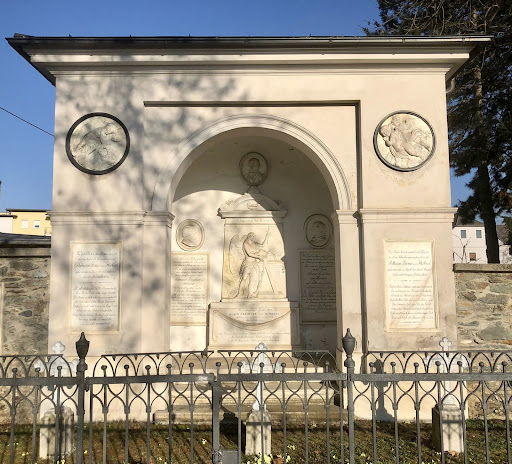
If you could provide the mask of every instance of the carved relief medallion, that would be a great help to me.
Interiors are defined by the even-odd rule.
[[[433,155],[435,148],[435,135],[433,130],[429,123],[423,118],[415,113],[403,111],[398,111],[387,116],[380,122],[375,131],[374,136],[374,146],[377,154],[383,163],[392,168],[401,171],[411,171],[419,168],[425,164]]]
[[[319,214],[315,214],[307,218],[304,227],[305,239],[313,248],[325,248],[331,239],[333,232],[332,224],[326,216]]]
[[[130,142],[128,131],[122,122],[114,116],[104,113],[91,113],[80,118],[69,129],[66,140],[66,149],[68,157],[72,164],[83,172],[96,175],[105,174],[114,170],[122,164],[129,152]]]
[[[250,152],[243,156],[240,162],[240,173],[244,181],[250,186],[257,186],[263,183],[267,176],[268,172],[268,165],[266,160],[261,154],[254,152]]]
[[[196,220],[192,219],[187,219],[180,223],[176,231],[176,240],[180,248],[186,251],[194,251],[198,249],[203,245],[204,239],[204,229],[200,222]]]

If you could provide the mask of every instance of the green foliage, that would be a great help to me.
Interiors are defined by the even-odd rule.
[[[493,35],[494,39],[470,58],[456,78],[455,89],[448,94],[448,110],[451,166],[457,176],[472,174],[472,179],[467,183],[472,192],[468,198],[458,204],[461,217],[466,220],[472,220],[479,214],[485,225],[489,262],[499,262],[498,241],[495,229],[495,217],[512,210],[511,190],[512,180],[512,1],[505,0],[378,0],[381,20],[369,25],[366,30],[367,34],[386,35],[406,35],[421,36],[486,34]]]

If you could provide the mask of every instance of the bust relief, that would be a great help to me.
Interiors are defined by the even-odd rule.
[[[304,231],[306,240],[313,248],[324,248],[329,242],[332,236],[332,225],[330,221],[326,216],[319,214],[315,214],[307,218],[304,227]]]
[[[244,181],[250,186],[257,186],[263,183],[267,176],[268,170],[268,165],[266,159],[260,154],[255,152],[250,152],[243,156],[240,162],[240,173]]]
[[[188,219],[180,223],[176,231],[176,240],[181,249],[188,251],[194,251],[200,248],[204,241],[204,229],[200,222],[196,220],[192,219]]]

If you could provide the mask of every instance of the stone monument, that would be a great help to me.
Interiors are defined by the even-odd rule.
[[[348,327],[359,342],[354,356],[362,356],[365,351],[435,349],[441,336],[457,339],[457,320],[452,262],[452,223],[455,210],[451,208],[446,89],[476,47],[491,40],[487,37],[278,37],[270,39],[254,37],[36,37],[19,35],[7,41],[56,88],[49,327],[49,339],[72,344],[84,329],[91,342],[91,356],[117,352],[150,352],[215,349],[250,349],[262,341],[271,349],[329,349],[342,362],[341,338]]]
[[[222,276],[222,300],[218,303],[211,303],[209,313],[209,349],[252,349],[257,342],[264,342],[269,349],[291,350],[299,348],[299,323],[298,303],[288,301],[286,287],[286,272],[284,260],[285,248],[283,237],[283,219],[288,212],[274,201],[261,193],[257,187],[266,179],[266,163],[264,157],[258,153],[249,153],[241,159],[240,166],[241,176],[249,186],[248,192],[223,204],[219,209],[219,215],[224,221],[224,250]]]
[[[259,381],[256,387],[256,397],[246,421],[246,440],[245,455],[260,455],[267,456],[271,454],[271,419],[270,414],[267,409],[264,397],[264,382]],[[243,373],[278,373],[282,372],[282,367],[278,364],[274,364],[270,359],[266,353],[268,349],[264,343],[260,343],[255,347],[255,351],[260,353],[250,362],[244,361],[240,371]]]
[[[40,459],[57,459],[68,455],[72,453],[74,449],[74,412],[70,407],[63,404],[66,400],[63,391],[58,394],[53,390],[50,409],[45,411],[41,420],[40,434],[39,455]],[[66,377],[76,372],[76,367],[78,363],[78,359],[68,362],[63,355],[66,347],[59,341],[51,347],[55,354],[49,358],[48,362],[49,372],[50,376]],[[35,363],[35,367],[44,373],[45,369],[44,364],[40,361]]]
[[[441,452],[448,451],[458,453],[464,452],[464,435],[465,423],[463,419],[463,413],[466,406],[464,399],[459,396],[459,387],[457,383],[454,387],[450,380],[442,381],[441,393],[442,397],[441,402],[436,404],[432,410],[432,441],[435,449]],[[462,355],[448,352],[453,343],[447,337],[443,337],[439,343],[443,352],[433,356],[426,363],[429,367],[441,373],[457,373],[461,369],[468,367],[468,360]]]

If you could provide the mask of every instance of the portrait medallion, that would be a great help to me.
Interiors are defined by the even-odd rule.
[[[176,240],[181,249],[185,251],[194,251],[200,248],[203,244],[205,236],[203,227],[199,221],[192,219],[187,219],[180,223],[176,231]]]
[[[330,242],[333,232],[332,224],[328,218],[321,214],[314,214],[307,218],[304,225],[305,240],[314,248],[324,248]]]
[[[250,186],[258,186],[263,183],[267,176],[268,172],[268,164],[264,157],[260,154],[255,152],[250,152],[243,156],[240,162],[240,173],[244,181]]]

